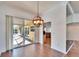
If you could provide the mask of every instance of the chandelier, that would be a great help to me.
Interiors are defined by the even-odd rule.
[[[33,18],[33,23],[34,25],[39,27],[41,25],[45,22],[44,21],[39,15],[39,1],[37,1],[37,16]]]

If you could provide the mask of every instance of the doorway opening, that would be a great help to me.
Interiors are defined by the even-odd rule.
[[[6,30],[5,28],[6,34],[6,50],[8,50],[19,47],[27,45],[32,44],[35,42],[35,27],[32,21],[33,20],[27,20],[23,18],[15,17],[6,15]]]
[[[34,32],[35,34],[34,30],[34,26],[31,20],[26,20],[17,18],[13,18],[13,44],[12,42],[13,48],[14,48],[26,45],[32,44],[34,41]],[[33,28],[32,29],[32,27],[33,27]]]
[[[45,24],[44,22],[43,33],[43,44],[46,46],[51,47],[51,22],[46,22]]]

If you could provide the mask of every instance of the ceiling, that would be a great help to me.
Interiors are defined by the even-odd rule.
[[[35,14],[37,13],[37,1],[4,1],[3,3],[9,6],[20,9],[21,10],[29,12]],[[40,1],[39,4],[39,13],[42,14],[50,9],[53,9],[60,4],[62,4],[62,1]]]
[[[79,13],[79,1],[71,1],[69,2],[74,12],[75,13]]]

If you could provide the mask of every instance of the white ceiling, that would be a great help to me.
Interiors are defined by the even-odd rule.
[[[72,8],[75,13],[79,13],[79,1],[72,1],[68,2],[70,3]]]
[[[12,7],[17,8],[21,10],[27,11],[31,13],[36,14],[37,12],[37,1],[8,1],[6,2],[7,1],[3,2],[3,3]],[[49,10],[49,9],[53,9],[54,8],[60,4],[62,4],[62,1],[40,1],[39,4],[39,13],[41,14]]]

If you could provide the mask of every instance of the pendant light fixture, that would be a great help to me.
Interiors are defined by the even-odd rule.
[[[33,18],[33,24],[38,27],[44,23],[44,21],[39,15],[39,1],[37,1],[37,16]]]

